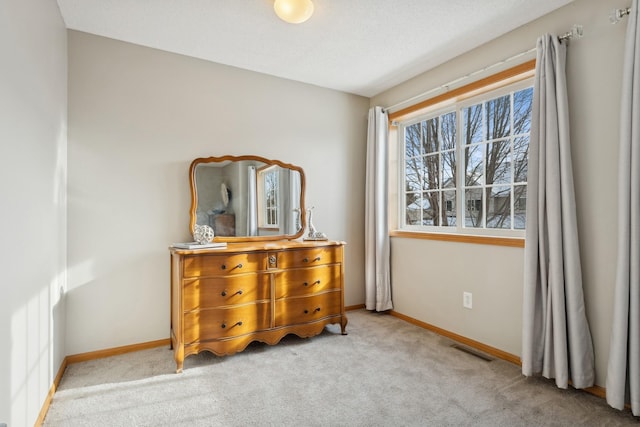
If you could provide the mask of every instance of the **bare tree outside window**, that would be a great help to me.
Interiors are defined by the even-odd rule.
[[[533,89],[529,87],[458,109],[427,117],[423,120],[404,127],[405,190],[405,224],[412,226],[456,227],[524,230],[525,222],[528,153]],[[463,205],[457,208],[457,189],[458,163],[462,166],[461,186]],[[465,218],[459,225],[458,218]],[[461,128],[458,136],[458,122]]]
[[[526,190],[526,178],[533,89],[527,88],[462,109],[464,136],[466,174],[465,183],[465,198],[481,201],[483,209],[465,210],[465,227],[508,229],[524,229],[525,222]]]
[[[455,207],[456,197],[456,163],[455,159],[456,141],[456,112],[451,112],[419,122],[407,127],[405,132],[405,221],[407,225],[438,226],[448,227],[456,225],[457,216]]]

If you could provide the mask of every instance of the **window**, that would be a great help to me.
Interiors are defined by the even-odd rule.
[[[407,230],[437,231],[500,235],[521,235],[525,225],[527,167],[533,90],[531,78],[448,106],[434,111],[426,111],[398,124],[402,163],[401,177],[400,228]]]
[[[417,225],[451,227],[457,224],[456,212],[452,209],[443,209],[442,206],[453,206],[456,196],[455,168],[456,164],[456,112],[446,112],[409,125],[405,129],[405,207],[406,225]]]
[[[260,228],[279,228],[279,216],[278,203],[280,195],[279,192],[279,176],[277,167],[272,166],[257,171],[258,191],[259,226]]]

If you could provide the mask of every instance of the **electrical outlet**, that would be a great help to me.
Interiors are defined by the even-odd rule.
[[[472,309],[472,293],[468,292],[463,292],[463,307],[465,308]]]

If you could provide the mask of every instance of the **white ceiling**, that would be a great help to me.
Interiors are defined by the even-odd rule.
[[[273,13],[273,0],[57,0],[68,28],[307,83],[370,97],[552,11],[574,0],[314,0],[315,12],[308,22],[296,25],[283,22]]]

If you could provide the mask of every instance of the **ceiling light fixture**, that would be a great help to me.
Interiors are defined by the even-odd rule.
[[[311,0],[275,0],[274,5],[274,9],[279,18],[286,22],[296,24],[304,22],[310,18],[314,10],[314,6]]]

